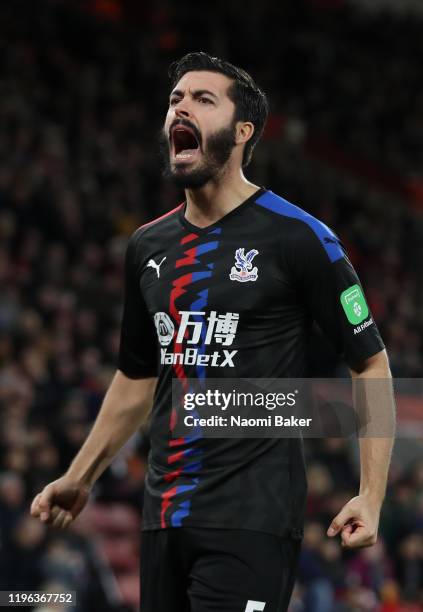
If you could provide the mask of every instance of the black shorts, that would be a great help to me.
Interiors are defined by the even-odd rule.
[[[301,543],[301,539],[285,538],[261,532],[246,530],[226,530],[202,528],[181,527],[177,528],[143,532],[141,548],[141,612],[283,612],[287,610],[295,580]]]

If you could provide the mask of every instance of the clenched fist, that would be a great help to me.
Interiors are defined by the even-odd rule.
[[[381,507],[381,502],[372,500],[366,495],[359,495],[354,497],[345,505],[334,519],[327,531],[327,535],[332,537],[341,532],[341,543],[343,547],[350,548],[355,548],[371,546],[376,542],[377,538],[379,518]]]
[[[70,524],[79,514],[87,503],[89,497],[90,489],[87,485],[83,485],[70,479],[66,476],[64,476],[50,483],[40,493],[36,495],[31,505],[31,515],[40,519],[43,523],[52,525],[54,527],[63,529],[67,528]]]

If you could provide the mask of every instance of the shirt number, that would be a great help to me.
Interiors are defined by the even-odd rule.
[[[263,612],[264,608],[265,608],[266,602],[255,601],[253,600],[248,600],[247,604],[246,605],[245,612]]]

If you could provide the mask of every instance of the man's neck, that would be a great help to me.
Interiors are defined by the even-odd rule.
[[[187,204],[185,214],[186,219],[195,226],[200,227],[206,227],[216,222],[241,204],[260,188],[247,180],[241,172],[240,176],[230,181],[227,177],[217,181],[211,181],[201,189],[192,190],[190,189],[185,190]]]

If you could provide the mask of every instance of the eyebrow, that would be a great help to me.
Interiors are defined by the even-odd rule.
[[[204,94],[210,95],[211,96],[217,100],[218,96],[212,92],[208,90],[204,89],[200,89],[198,90],[194,90],[193,93],[193,97],[199,97],[203,95]],[[170,98],[175,95],[183,96],[184,91],[180,90],[175,90],[171,92],[170,97]]]

